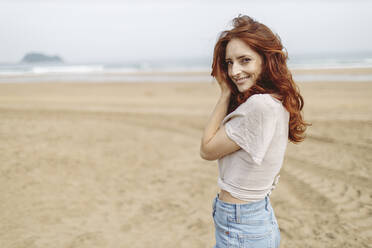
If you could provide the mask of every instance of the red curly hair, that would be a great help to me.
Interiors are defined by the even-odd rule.
[[[304,121],[301,113],[304,105],[304,101],[297,86],[294,81],[286,63],[288,56],[282,44],[279,36],[275,34],[266,26],[258,22],[247,16],[240,16],[233,19],[233,29],[222,32],[215,46],[212,67],[211,75],[216,78],[220,78],[226,81],[232,92],[227,113],[230,113],[251,96],[255,94],[275,94],[279,96],[284,106],[290,114],[289,127],[289,133],[288,137],[291,142],[295,143],[303,141],[305,137],[306,126],[312,125]],[[225,62],[226,46],[231,39],[240,39],[261,56],[263,62],[262,67],[262,71],[254,85],[247,91],[240,93],[235,85],[228,75],[227,65]]]

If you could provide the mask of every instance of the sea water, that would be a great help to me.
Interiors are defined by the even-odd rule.
[[[195,60],[195,63],[188,61],[175,61],[123,63],[74,63],[52,64],[0,64],[0,83],[49,82],[95,82],[99,83],[122,82],[131,82],[135,83],[142,82],[213,82],[213,78],[210,76],[211,66],[211,58],[207,58],[202,60]],[[372,54],[364,54],[342,55],[298,55],[289,58],[288,63],[289,68],[294,71],[298,69],[302,69],[301,73],[293,73],[294,80],[298,82],[323,81],[331,82],[352,81],[361,81],[372,82],[372,73],[364,73],[360,74],[350,73],[331,73],[326,70],[322,73],[318,72],[314,74],[310,70],[326,69],[372,68]]]

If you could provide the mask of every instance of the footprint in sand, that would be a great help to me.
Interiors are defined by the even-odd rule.
[[[37,239],[36,237],[28,237],[28,238],[20,240],[15,243],[14,243],[9,247],[12,248],[36,248],[38,247],[35,243]]]
[[[106,246],[107,244],[106,240],[100,232],[91,232],[89,233],[84,233],[75,237],[69,246],[66,247],[70,248],[102,248]]]

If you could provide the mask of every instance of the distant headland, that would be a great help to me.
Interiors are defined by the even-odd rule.
[[[63,63],[63,62],[62,58],[56,55],[54,56],[49,56],[41,53],[37,53],[33,52],[31,53],[27,53],[23,58],[20,63]]]

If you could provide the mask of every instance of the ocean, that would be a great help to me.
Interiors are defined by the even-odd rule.
[[[170,61],[115,63],[73,63],[51,64],[0,64],[0,83],[64,82],[74,83],[75,82],[99,83],[124,82],[197,82],[212,82],[213,78],[210,75],[210,70],[211,58],[205,58],[201,59]],[[372,70],[365,70],[369,73],[339,73],[337,71],[328,69],[351,69],[355,68],[372,69],[372,53],[354,53],[356,54],[310,55],[297,55],[289,58],[288,62],[288,66],[293,73],[294,80],[299,82],[322,81],[332,82],[349,81],[372,81]],[[320,70],[314,74],[313,70]]]

